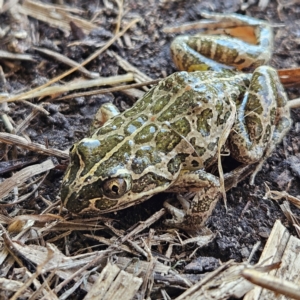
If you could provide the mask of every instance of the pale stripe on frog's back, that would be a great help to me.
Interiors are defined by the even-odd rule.
[[[111,158],[113,154],[121,151],[125,144],[130,148],[125,168],[133,170],[132,177],[136,179],[148,172],[154,172],[171,180],[178,170],[172,174],[165,167],[176,155],[185,154],[190,155],[194,153],[194,157],[188,161],[192,164],[184,167],[190,169],[198,161],[197,168],[203,168],[206,160],[215,155],[218,138],[222,132],[223,128],[220,123],[225,123],[230,111],[229,96],[237,98],[244,88],[243,81],[248,79],[247,74],[243,78],[232,73],[226,73],[222,74],[213,72],[190,74],[183,71],[172,75],[165,81],[153,89],[131,109],[109,121],[92,136],[100,140],[118,135],[123,137],[122,141],[106,153],[104,157],[93,166],[88,172],[90,176],[105,178],[115,174],[105,168],[99,172],[98,168]],[[138,167],[136,154],[142,147],[152,147],[149,151],[162,157],[159,163],[157,159],[145,164],[145,168]],[[216,109],[217,103],[221,104],[220,109]],[[202,113],[211,112],[211,117]],[[182,128],[177,125],[181,123]],[[139,122],[140,127],[136,126]]]

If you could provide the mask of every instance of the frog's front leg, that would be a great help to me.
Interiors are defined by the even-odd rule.
[[[192,71],[203,71],[210,70],[219,71],[225,69],[231,69],[235,68],[241,70],[248,70],[267,63],[270,59],[272,50],[273,38],[272,29],[268,23],[254,18],[233,14],[226,15],[220,14],[206,14],[203,15],[217,20],[220,28],[225,29],[223,33],[226,33],[226,27],[243,26],[250,26],[254,28],[254,32],[257,43],[253,44],[248,43],[240,39],[225,35],[210,35],[178,36],[171,45],[171,52],[173,60],[177,68],[181,70]]]
[[[95,131],[95,130],[101,128],[105,122],[106,123],[109,120],[115,116],[120,114],[120,112],[118,108],[113,104],[109,102],[107,103],[105,103],[99,108],[94,117],[94,119],[89,129],[89,131],[92,135]]]
[[[178,197],[183,209],[178,209],[166,201],[163,206],[172,214],[173,218],[165,221],[168,226],[180,228],[186,231],[193,231],[203,227],[207,219],[211,214],[217,202],[221,195],[220,190],[220,184],[219,179],[215,176],[202,170],[189,171],[183,170],[176,181],[167,192],[185,193],[186,192],[196,192],[196,193],[192,201],[190,202],[181,196]]]

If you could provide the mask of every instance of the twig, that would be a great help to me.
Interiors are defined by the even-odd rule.
[[[78,71],[82,72],[85,76],[92,79],[100,77],[99,76],[99,74],[95,72],[91,72],[78,63],[62,54],[55,52],[49,49],[34,47],[32,48],[35,50],[41,52],[71,67],[79,67],[78,70]]]
[[[161,209],[145,221],[143,222],[130,232],[126,235],[121,238],[121,243],[123,243],[129,239],[131,237],[135,235],[151,225],[152,224],[161,218],[166,212],[166,210],[165,209]]]
[[[133,20],[132,20],[121,32],[112,38],[100,49],[96,51],[83,62],[79,66],[75,67],[56,77],[49,81],[45,84],[34,89],[20,94],[15,95],[10,98],[6,99],[1,99],[0,97],[0,104],[1,102],[10,101],[15,101],[21,99],[25,99],[32,94],[43,89],[56,82],[76,71],[82,66],[86,65],[88,63],[92,60],[97,57],[106,50],[120,37],[131,27],[135,24],[141,19],[137,18]]]
[[[295,299],[300,300],[300,294],[299,285],[296,284],[292,282],[286,280],[282,278],[278,278],[274,276],[254,270],[250,269],[244,269],[241,274],[243,277],[252,283],[268,289],[275,292],[275,293],[279,293],[291,298]]]
[[[36,110],[48,116],[50,113],[46,110],[40,105],[36,105],[28,101],[24,100],[20,101],[24,104],[25,104],[32,107]]]
[[[116,53],[115,52],[110,50],[108,53],[109,54],[113,55],[117,60],[117,62],[122,68],[128,72],[133,72],[135,75],[135,80],[138,82],[150,81],[153,80],[152,78],[148,76],[132,65],[131,64]]]
[[[123,12],[123,0],[116,0],[116,2],[118,6],[119,12],[118,10],[117,22],[115,32],[115,34],[118,34],[120,29],[121,20]]]
[[[103,77],[95,79],[87,80],[75,80],[65,85],[61,86],[55,86],[47,87],[43,89],[33,92],[33,89],[30,94],[26,93],[20,95],[17,100],[13,97],[6,100],[7,102],[18,101],[28,98],[44,97],[47,96],[64,93],[64,92],[68,92],[73,90],[91,88],[89,87],[108,85],[115,84],[132,81],[135,79],[132,73],[128,73],[124,75],[120,75],[104,78]],[[0,103],[2,102],[0,98]]]
[[[72,94],[62,97],[53,100],[59,101],[57,100],[64,100],[74,98],[74,97],[89,96],[93,95],[102,94],[114,92],[131,89],[132,88],[136,88],[144,86],[153,85],[158,83],[162,79],[158,79],[149,81],[146,82],[138,83],[127,85],[123,85],[110,88],[94,90],[85,92]]]
[[[5,133],[1,132],[3,133],[0,133],[0,141],[5,143],[8,144],[19,146],[26,149],[43,154],[44,155],[55,156],[64,159],[68,159],[69,157],[68,153],[64,151],[58,149],[52,148],[47,148],[43,145],[40,144],[27,141],[26,139],[13,134]]]
[[[7,114],[5,113],[9,111],[9,110],[7,102],[3,102],[5,103],[0,104],[0,118],[1,118],[7,131],[11,133],[14,132],[14,128],[10,121]],[[2,90],[2,92],[7,92],[7,84],[4,72],[2,67],[0,64],[0,90]]]
[[[0,50],[0,58],[5,59],[17,60],[34,61],[34,59],[32,55],[26,54],[14,53],[2,50]]]

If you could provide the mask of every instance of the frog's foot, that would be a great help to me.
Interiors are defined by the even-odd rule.
[[[170,203],[170,199],[164,202],[164,206],[167,210],[172,216],[172,219],[166,219],[164,223],[168,226],[178,228],[188,232],[193,232],[201,230],[205,226],[205,222],[211,214],[214,207],[217,202],[219,197],[210,199],[210,204],[208,209],[202,211],[198,209],[202,206],[203,200],[204,196],[206,204],[208,201],[208,196],[203,194],[207,192],[201,192],[193,193],[192,199],[187,199],[192,195],[182,195],[178,194],[177,199],[181,205],[183,209],[176,207]]]
[[[212,14],[204,13],[204,17],[212,18],[218,21],[212,25],[221,30],[213,30],[214,34],[207,35],[207,34],[191,36],[179,36],[171,43],[171,52],[173,60],[177,68],[181,70],[192,71],[202,71],[211,70],[218,71],[226,69],[231,69],[235,68],[241,70],[248,70],[255,69],[257,66],[265,64],[270,60],[273,42],[273,36],[271,26],[266,22],[249,17],[232,14],[227,15],[219,14]],[[253,29],[254,39],[256,43],[251,43],[244,41],[240,35],[230,36],[235,34],[229,32],[231,28],[237,26],[247,26]]]
[[[173,186],[168,190],[171,191],[182,192],[193,191],[192,199],[189,200],[185,197],[178,195],[178,199],[182,207],[182,209],[173,206],[167,200],[164,204],[164,207],[170,212],[174,219],[169,219],[165,221],[168,226],[179,228],[188,231],[193,231],[201,229],[204,225],[207,219],[211,214],[221,194],[220,191],[220,186],[219,179],[213,175],[202,170],[196,170],[194,171],[182,171],[179,177]]]

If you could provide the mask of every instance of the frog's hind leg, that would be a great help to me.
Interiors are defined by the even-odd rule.
[[[193,36],[179,36],[171,43],[171,52],[173,60],[177,68],[181,70],[192,71],[203,71],[210,70],[219,71],[225,69],[233,69],[246,70],[253,69],[268,62],[271,56],[273,40],[272,31],[267,22],[244,16],[233,14],[228,15],[214,14],[205,14],[204,16],[216,19],[219,22],[214,25],[220,27],[249,26],[254,27],[254,32],[257,42],[256,44],[250,44],[238,38],[226,36],[226,28],[223,27],[224,34],[220,35],[211,35],[201,34]]]
[[[276,144],[280,142],[291,126],[290,113],[287,104],[287,97],[281,84],[276,70],[267,66],[261,66],[254,71],[250,84],[249,89],[245,94],[241,103],[237,105],[237,115],[235,123],[229,138],[229,146],[231,154],[235,159],[243,163],[248,164],[259,162],[258,166],[252,177],[253,182],[255,175],[259,170],[265,159],[269,156],[276,146]]]

